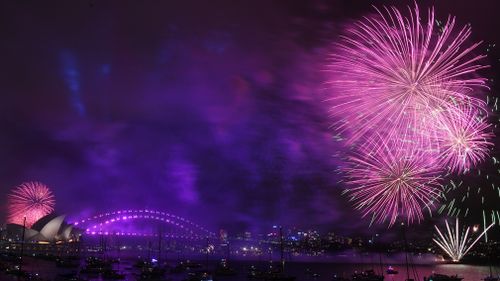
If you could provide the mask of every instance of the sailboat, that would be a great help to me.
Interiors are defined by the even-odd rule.
[[[484,278],[483,280],[486,281],[499,281],[500,279],[500,277],[496,276],[492,276],[490,273],[490,275]]]
[[[284,247],[284,243],[282,227],[280,226],[279,230],[280,236],[280,257],[281,268],[276,270],[269,270],[265,275],[264,280],[269,281],[295,281],[297,277],[285,274],[285,268]]]
[[[487,276],[482,280],[487,281],[500,281],[500,277],[499,275],[495,276],[493,276],[492,268],[491,257],[491,251],[489,256],[488,254],[489,273],[489,276]]]
[[[427,277],[424,277],[424,281],[461,281],[463,278],[456,275],[451,276],[442,274],[433,273],[433,274],[426,278]]]
[[[393,275],[398,274],[398,269],[397,271],[394,267],[390,266],[389,266],[386,271],[387,274],[389,275]]]
[[[489,263],[489,276],[487,276],[482,280],[487,281],[500,281],[500,276],[496,275],[498,276],[493,276],[492,267],[491,263]]]
[[[280,233],[280,252],[281,256],[280,261],[281,266],[277,268],[273,267],[272,263],[267,271],[262,271],[253,266],[250,267],[247,277],[249,279],[257,280],[274,281],[295,281],[297,277],[285,274],[284,244],[282,229],[281,225],[279,229]],[[270,252],[270,258],[272,255]]]
[[[163,278],[166,272],[166,268],[162,263],[162,232],[160,227],[158,233],[158,254],[157,259],[151,258],[151,243],[149,243],[148,252],[148,260],[146,261],[141,260],[137,262],[136,267],[140,267],[140,274],[137,280],[168,280]]]

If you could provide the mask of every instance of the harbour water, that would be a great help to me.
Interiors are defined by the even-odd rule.
[[[382,271],[387,281],[403,281],[407,279],[406,266],[403,264],[391,266],[398,271],[398,274],[389,275],[386,273],[387,265],[373,264],[367,263],[363,264],[359,263],[317,262],[288,262],[286,265],[286,273],[295,276],[297,281],[307,280],[324,281],[331,280],[334,275],[346,277],[350,277],[353,273],[362,271],[372,269],[379,275]],[[428,264],[410,266],[410,278],[422,281],[424,277],[437,273],[449,275],[456,275],[463,277],[463,281],[479,281],[489,274],[489,266],[481,265],[449,264]],[[58,268],[54,261],[26,258],[23,268],[28,271],[34,273],[47,280],[55,280],[58,275],[75,271],[75,269],[70,269]],[[236,270],[237,275],[216,278],[213,280],[227,280],[238,281],[249,280],[247,276],[248,270],[252,265],[258,268],[264,269],[270,265],[266,262],[240,261],[235,261],[230,264],[232,268]],[[113,268],[125,275],[125,280],[137,280],[138,273],[138,269],[134,267],[135,260],[131,259],[124,259],[119,262],[114,264]],[[166,274],[170,280],[179,281],[186,278],[186,273]],[[13,276],[0,273],[0,281],[18,280]],[[91,276],[81,275],[88,280],[103,280],[99,275]],[[495,266],[491,268],[495,276],[500,273],[500,266]],[[217,261],[209,261],[209,268],[215,267]],[[197,260],[201,264],[205,264],[206,260]],[[170,262],[174,265],[175,261]]]

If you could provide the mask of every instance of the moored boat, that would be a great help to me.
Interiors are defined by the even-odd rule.
[[[362,273],[356,273],[352,275],[352,280],[355,281],[382,281],[384,280],[384,276],[376,274],[374,271],[375,270],[369,269],[371,270],[367,270],[360,272]]]
[[[460,277],[456,275],[448,275],[442,274],[434,273],[428,277],[424,277],[424,281],[459,281],[463,280],[463,277]]]

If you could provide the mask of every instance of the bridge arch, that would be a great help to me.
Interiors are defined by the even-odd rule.
[[[98,214],[84,219],[79,220],[73,223],[76,227],[84,229],[85,233],[92,235],[110,235],[133,236],[158,236],[158,233],[143,233],[135,231],[107,231],[110,226],[126,222],[129,223],[135,221],[150,221],[157,222],[168,225],[174,228],[178,232],[175,234],[169,233],[161,234],[166,237],[185,239],[202,239],[208,237],[215,237],[215,234],[204,227],[185,218],[163,211],[148,209],[122,209]]]

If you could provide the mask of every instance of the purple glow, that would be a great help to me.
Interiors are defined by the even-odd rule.
[[[35,178],[53,186],[58,199],[57,213],[74,217],[97,213],[102,210],[124,208],[166,208],[178,214],[217,228],[263,230],[271,223],[292,224],[302,220],[315,225],[332,224],[351,213],[345,211],[343,198],[332,195],[331,183],[339,178],[331,172],[337,161],[330,156],[338,145],[331,142],[325,103],[319,102],[318,89],[323,78],[311,72],[322,64],[325,42],[316,41],[313,46],[294,35],[296,31],[287,24],[269,28],[272,23],[294,23],[297,16],[288,9],[289,4],[263,1],[255,11],[235,2],[221,6],[205,3],[201,10],[211,24],[203,23],[180,5],[172,2],[162,2],[161,7],[146,6],[140,22],[131,22],[139,32],[132,37],[137,44],[128,44],[130,18],[102,14],[69,27],[67,18],[74,9],[68,7],[47,17],[33,10],[26,11],[14,4],[4,10],[9,12],[8,34],[26,33],[26,41],[15,36],[10,44],[0,46],[11,57],[2,64],[6,73],[21,65],[34,83],[3,77],[4,92],[11,92],[3,101],[3,113],[1,146],[6,163],[2,177],[4,195],[8,192],[7,187],[26,178]],[[41,32],[15,15],[26,12],[37,22],[45,22],[48,34],[39,38]],[[79,90],[69,86],[67,72],[78,73]],[[27,64],[20,64],[32,47],[37,55]],[[79,28],[103,31],[99,34],[91,32],[76,32]],[[216,16],[221,9],[232,18]],[[300,30],[316,29],[311,25],[303,25]],[[206,41],[211,46],[222,44],[225,48],[206,47]],[[305,197],[299,208],[294,200]],[[86,8],[75,11],[85,17]],[[161,9],[174,15],[156,14]],[[120,4],[124,12],[133,7]],[[115,21],[108,29],[100,29]],[[286,207],[296,211],[283,212]]]
[[[111,5],[91,0],[92,8],[69,4],[50,9],[41,1],[28,5],[17,5],[18,1],[5,1],[2,53],[7,54],[2,61],[2,113],[0,147],[3,163],[1,177],[4,199],[14,185],[34,178],[48,185],[57,198],[56,215],[64,215],[71,222],[110,210],[121,210],[114,217],[122,217],[119,223],[108,224],[108,228],[128,232],[155,231],[155,226],[181,231],[161,221],[128,219],[128,209],[148,208],[169,211],[215,230],[224,229],[231,235],[245,232],[266,233],[273,224],[341,233],[347,235],[367,234],[386,226],[376,225],[368,230],[369,215],[364,221],[346,196],[342,196],[341,174],[335,172],[350,149],[344,142],[332,141],[332,123],[344,117],[343,113],[332,112],[336,120],[329,118],[330,98],[349,100],[348,96],[330,92],[324,82],[343,79],[324,63],[334,50],[332,45],[352,22],[348,17],[356,15],[371,17],[377,12],[371,8],[374,1],[260,1],[251,7],[238,1],[226,1],[220,5],[201,0],[198,9],[190,9],[190,5],[172,1],[142,5],[138,10],[136,4]],[[449,1],[419,2],[423,26],[427,21],[427,7],[435,4],[436,14],[433,30],[439,33],[448,12],[457,18],[454,30],[443,45],[443,50],[463,25],[470,21],[473,33],[462,46],[481,40],[485,42],[462,58],[488,53],[492,61],[491,78],[500,77],[498,65],[500,34],[495,27],[500,18],[490,15],[500,9],[500,2],[457,5]],[[426,149],[440,154],[441,141],[434,142],[437,136],[411,127],[405,139],[419,138]],[[337,129],[345,140],[360,128],[358,123]],[[481,212],[482,202],[469,200],[469,217]],[[407,17],[407,5],[412,3],[391,2]],[[84,228],[94,229],[98,216],[87,223],[77,222]],[[0,214],[5,220],[8,206],[4,200]],[[456,189],[454,199],[465,192],[465,186]],[[498,95],[492,92],[490,98],[492,108]],[[469,188],[475,196],[476,183]],[[422,118],[417,126],[426,128]],[[471,93],[476,98],[481,99],[481,93]],[[333,91],[340,85],[331,84]],[[490,154],[500,160],[498,153]]]
[[[87,233],[90,233],[89,229],[99,229],[99,233],[103,232],[105,227],[118,224],[123,220],[147,220],[158,221],[173,226],[177,229],[183,230],[181,231],[187,235],[181,235],[182,237],[193,236],[200,237],[215,236],[215,233],[209,231],[205,228],[182,217],[156,210],[139,209],[137,210],[122,210],[109,212],[98,214],[88,218],[80,220],[80,224],[87,225]],[[125,212],[129,215],[124,216]]]

